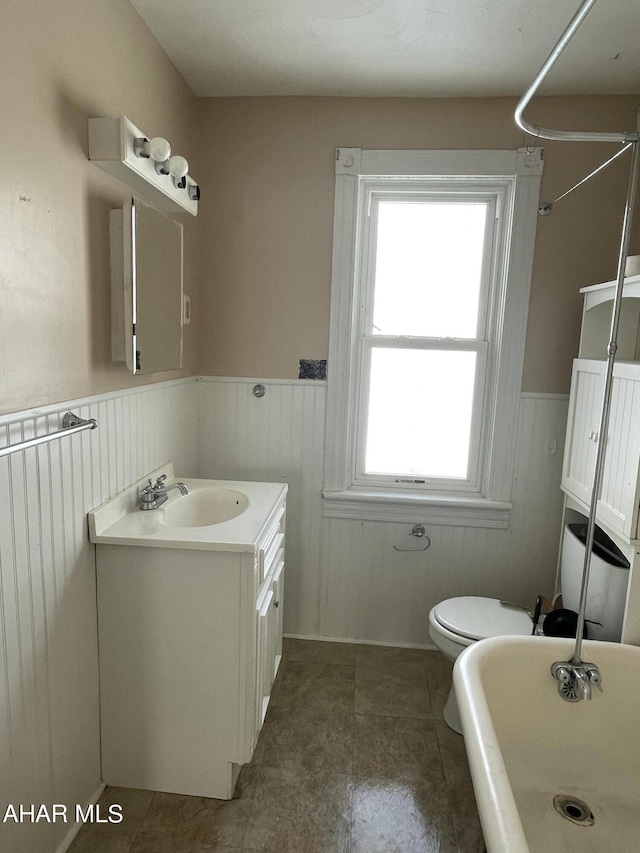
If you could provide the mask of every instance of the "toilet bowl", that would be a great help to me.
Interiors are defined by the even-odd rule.
[[[495,599],[473,596],[465,596],[445,600],[433,607],[429,614],[429,633],[436,647],[452,662],[470,645],[478,640],[490,637],[509,635],[530,635],[532,631],[532,619],[523,609],[504,604]],[[443,717],[448,726],[458,733],[463,734],[454,689],[452,685],[443,712]]]
[[[434,644],[452,662],[472,643],[485,638],[510,635],[530,635],[533,629],[532,619],[525,610],[495,599],[471,596],[446,599],[433,607],[429,615],[429,634]],[[596,525],[585,615],[590,639],[620,641],[629,573],[629,561],[602,529]],[[563,605],[578,612],[583,569],[586,534],[586,519],[565,525],[560,563]],[[443,713],[444,721],[456,732],[463,734],[454,690],[452,686]]]

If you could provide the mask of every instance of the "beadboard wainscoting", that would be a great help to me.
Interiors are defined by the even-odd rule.
[[[95,552],[87,537],[86,513],[166,461],[173,461],[178,475],[288,483],[285,631],[291,635],[430,647],[427,611],[439,600],[457,594],[485,594],[530,604],[538,592],[553,593],[562,506],[559,485],[567,406],[565,396],[521,395],[511,526],[509,530],[444,526],[416,516],[415,522],[425,523],[432,545],[425,552],[407,553],[393,549],[423,546],[410,534],[411,524],[322,518],[326,382],[200,377],[105,394],[0,418],[0,446],[58,429],[65,410],[99,420],[99,429],[70,436],[0,459],[0,756],[0,802],[5,805],[64,804],[72,817],[75,804],[85,804],[100,791],[97,623],[95,593]],[[75,830],[71,823],[20,823],[0,823],[0,849],[18,853],[63,853]],[[251,392],[259,381],[267,390],[260,399]]]
[[[284,629],[286,633],[309,636],[320,636],[320,596],[321,568],[320,563],[326,383],[312,380],[293,380],[235,379],[200,377],[200,477],[208,478],[288,482],[286,542]],[[258,383],[265,387],[264,397],[254,397],[253,388]]]
[[[66,804],[69,822],[0,822],[0,850],[10,853],[40,853],[65,850],[74,830],[74,805],[84,805],[101,790],[95,553],[88,539],[85,513],[167,461],[174,461],[177,474],[197,475],[197,383],[191,378],[100,395],[0,417],[0,446],[58,430],[65,410],[99,421],[99,428],[59,439],[0,459],[0,735],[0,797],[3,813],[8,805]]]
[[[324,465],[324,428],[326,383],[200,377],[200,476],[209,477],[270,480],[289,483],[287,537],[285,631],[290,635],[430,647],[428,612],[437,602],[451,596],[469,594],[492,596],[531,605],[539,592],[550,596],[554,590],[562,512],[560,481],[568,399],[565,395],[521,394],[511,524],[508,530],[439,525],[416,513],[415,523],[424,523],[432,543],[426,552],[400,552],[393,548],[421,548],[424,543],[410,535],[412,524],[323,518],[321,493]],[[256,399],[251,390],[258,381],[267,388],[264,396]]]

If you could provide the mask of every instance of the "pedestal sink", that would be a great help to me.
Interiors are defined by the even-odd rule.
[[[595,663],[603,676],[603,693],[594,690],[590,701],[566,702],[558,693],[558,684],[549,673],[552,662],[571,658],[575,641],[540,637],[500,637],[480,641],[463,652],[454,667],[454,682],[476,796],[488,853],[621,853],[639,849],[640,779],[640,647],[606,642],[584,641],[582,659]]]

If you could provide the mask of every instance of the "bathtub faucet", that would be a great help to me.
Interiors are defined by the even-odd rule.
[[[602,692],[602,678],[598,668],[595,664],[586,662],[576,662],[572,661],[557,661],[551,665],[551,674],[558,682],[558,692],[565,701],[576,702],[583,700],[590,700],[592,696],[592,685]]]
[[[156,509],[164,503],[168,498],[168,492],[173,489],[178,489],[183,496],[189,494],[189,489],[184,483],[180,482],[167,486],[163,485],[167,475],[161,475],[157,479],[154,485],[150,478],[147,486],[140,491],[140,504],[139,508],[142,510],[151,510]]]

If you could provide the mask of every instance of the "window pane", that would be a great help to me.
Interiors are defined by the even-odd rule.
[[[373,334],[473,338],[477,336],[478,316],[487,202],[401,202],[383,201],[378,204],[378,225],[374,293]]]
[[[371,374],[365,470],[367,474],[390,474],[410,478],[467,478],[468,472],[476,362],[476,352],[391,349],[376,348],[371,352]]]

